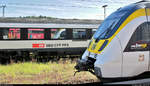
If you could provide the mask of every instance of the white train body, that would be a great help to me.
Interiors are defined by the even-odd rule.
[[[74,56],[78,56],[82,55],[88,45],[93,33],[95,32],[98,27],[98,24],[50,24],[30,23],[0,23],[0,63],[2,62],[7,63],[4,61],[14,60],[18,61],[18,59],[21,59],[21,61],[24,59],[30,59],[30,53],[33,53],[35,56],[35,58],[40,58],[42,59],[43,57],[47,59],[48,56],[48,58],[52,57],[55,58],[56,56],[59,60],[60,57],[66,57],[67,55]]]
[[[136,76],[140,74],[145,72],[150,71],[150,44],[149,46],[150,40],[150,2],[140,1],[142,2],[135,3],[130,5],[123,8],[118,9],[117,11],[113,13],[107,18],[106,18],[92,38],[90,43],[87,49],[82,56],[82,60],[86,60],[87,62],[89,58],[91,58],[95,59],[94,66],[93,70],[96,76],[101,79],[102,78],[114,78],[131,77]],[[118,18],[119,20],[116,19]]]

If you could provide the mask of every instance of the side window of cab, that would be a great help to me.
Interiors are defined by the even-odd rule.
[[[150,42],[150,32],[149,28],[150,26],[150,22],[146,22],[144,23],[143,23],[137,27],[135,31],[131,37],[127,45],[125,51],[124,49],[125,52],[136,51],[148,51],[149,49],[150,44],[149,46]]]

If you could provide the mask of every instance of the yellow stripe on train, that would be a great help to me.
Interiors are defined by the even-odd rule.
[[[93,50],[92,51],[92,47],[95,42],[95,40],[93,39],[91,44],[89,48],[88,49],[89,52],[93,52],[94,53],[99,54],[108,46],[111,41],[123,28],[129,23],[133,20],[141,16],[146,16],[145,9],[143,8],[141,9],[139,9],[134,12],[121,24],[119,28],[110,38],[106,39],[107,40],[109,41],[106,46],[105,46],[103,50],[99,51],[99,50],[104,42],[106,40],[100,40],[97,44],[95,49]],[[148,14],[149,16],[150,14],[150,13]],[[149,9],[149,11],[150,11],[150,10]]]
[[[101,40],[97,43],[95,43],[95,40],[93,40],[90,47],[89,46],[88,51],[96,53],[100,52],[99,51],[99,50],[103,44],[104,44],[105,40]]]

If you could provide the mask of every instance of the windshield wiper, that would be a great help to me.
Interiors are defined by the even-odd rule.
[[[112,30],[113,29],[111,29],[113,24],[115,23],[113,21],[113,23],[109,28],[106,33],[104,37],[105,39],[107,37]]]
[[[113,25],[115,22],[115,20],[108,29],[106,29],[102,34],[101,32],[101,36],[100,34],[96,39],[95,42],[98,42],[99,38],[106,32],[105,36],[102,38],[105,38],[108,34],[111,30],[112,31],[111,29]]]
[[[100,33],[102,34],[98,36],[95,40],[95,42],[98,42],[99,38],[100,37],[109,29],[107,29],[102,33]]]

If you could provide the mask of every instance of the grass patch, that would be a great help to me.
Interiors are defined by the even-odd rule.
[[[0,65],[0,74],[11,75],[19,75],[17,74],[25,75],[28,74],[26,75],[31,74],[38,74],[43,71],[50,71],[51,69],[49,65],[45,64],[41,64],[29,62],[25,63],[20,63],[8,65]]]
[[[59,84],[57,83],[66,84],[79,83],[83,82],[88,82],[92,80],[96,82],[98,79],[93,75],[88,72],[85,72],[77,73],[76,76],[73,76],[73,75],[75,71],[74,66],[77,64],[73,63],[70,63],[69,61],[64,63],[63,62],[55,63],[50,63],[52,62],[46,63],[35,63],[29,62],[23,63],[19,63],[7,65],[0,65],[0,83],[13,84],[26,84],[24,83],[33,84]]]

